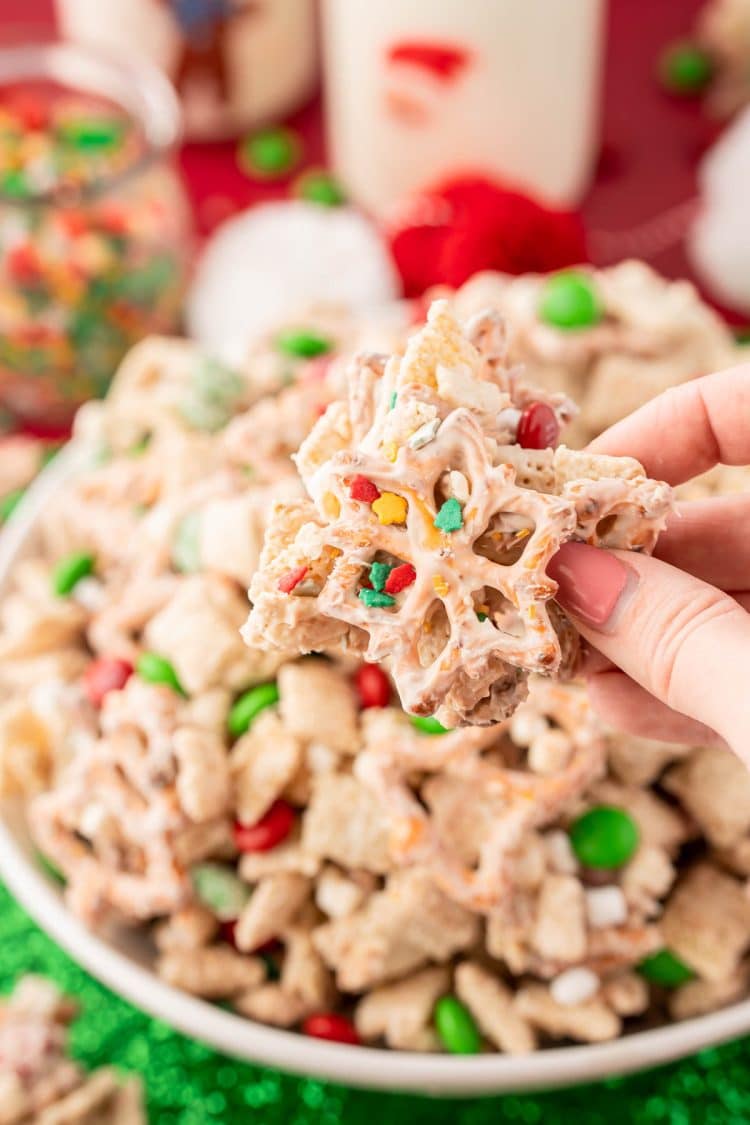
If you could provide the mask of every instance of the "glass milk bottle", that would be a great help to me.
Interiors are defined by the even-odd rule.
[[[205,139],[227,137],[265,121],[276,120],[292,112],[311,95],[318,75],[314,0],[55,0],[57,22],[64,37],[101,47],[141,52],[168,74],[180,93],[188,137]]]
[[[558,206],[574,206],[586,190],[596,155],[604,0],[377,0],[323,0],[323,27],[329,145],[335,170],[354,199],[377,214],[382,214],[409,192],[462,173],[479,173]]]

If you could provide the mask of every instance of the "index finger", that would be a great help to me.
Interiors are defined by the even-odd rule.
[[[711,468],[716,464],[743,465],[750,463],[750,364],[744,364],[727,370],[695,379],[666,391],[600,435],[588,447],[591,452],[634,457],[642,463],[648,475],[676,485]]]

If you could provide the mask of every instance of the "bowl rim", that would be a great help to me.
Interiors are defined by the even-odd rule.
[[[58,887],[33,863],[10,824],[8,804],[0,805],[0,878],[35,922],[91,975],[139,1009],[224,1054],[248,1062],[357,1087],[448,1096],[521,1092],[570,1085],[651,1068],[718,1044],[750,1030],[750,998],[714,1012],[605,1043],[551,1048],[521,1056],[490,1054],[471,1057],[394,1051],[329,1043],[271,1027],[228,1012],[167,985],[146,968],[83,925],[67,910]],[[72,475],[91,458],[91,450],[74,442],[38,476],[0,536],[0,596],[47,503]]]

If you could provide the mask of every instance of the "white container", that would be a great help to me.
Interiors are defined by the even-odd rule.
[[[597,146],[605,0],[323,0],[323,26],[329,143],[336,172],[355,200],[381,216],[407,194],[454,174],[478,172],[556,206],[576,205],[589,183]]]
[[[283,117],[305,101],[313,91],[317,75],[317,56],[314,0],[55,0],[57,23],[63,36],[88,45],[145,54],[168,74],[181,94],[188,136],[217,140],[258,124]]]
[[[144,931],[111,926],[102,934],[91,933],[68,911],[58,885],[41,869],[19,799],[0,802],[0,877],[14,896],[50,937],[91,974],[139,1008],[221,1052],[241,1059],[367,1089],[405,1090],[457,1096],[533,1090],[613,1077],[668,1062],[750,1031],[750,1000],[745,999],[709,1014],[604,1043],[557,1047],[523,1056],[495,1053],[468,1056],[390,1051],[331,1043],[256,1023],[177,990],[163,982],[154,972],[154,948]],[[0,537],[0,597],[8,595],[17,565],[40,551],[40,521],[80,471],[90,466],[93,451],[73,444],[38,477]],[[438,1108],[435,1120],[446,1119]]]

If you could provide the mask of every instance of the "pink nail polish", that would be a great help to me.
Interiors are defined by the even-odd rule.
[[[610,552],[581,543],[570,542],[563,545],[551,561],[547,569],[548,575],[556,581],[559,587],[556,599],[562,607],[600,631],[610,622],[623,596],[631,588],[635,573]]]

